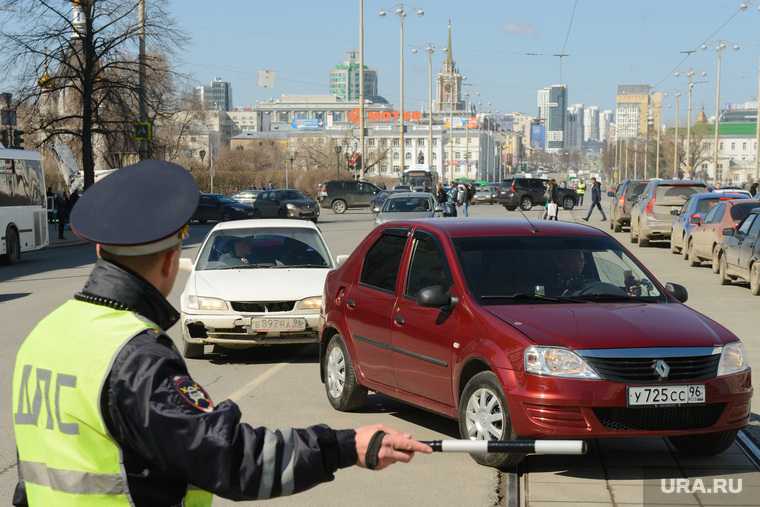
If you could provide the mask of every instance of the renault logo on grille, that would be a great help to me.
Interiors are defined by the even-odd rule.
[[[662,359],[658,359],[655,363],[654,370],[659,374],[662,379],[666,379],[668,376],[670,368]]]

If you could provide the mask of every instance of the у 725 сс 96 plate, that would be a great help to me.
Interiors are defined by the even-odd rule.
[[[646,386],[627,388],[627,398],[629,407],[638,406],[668,406],[690,404],[702,404],[706,402],[705,390],[705,386],[700,384],[693,385]]]

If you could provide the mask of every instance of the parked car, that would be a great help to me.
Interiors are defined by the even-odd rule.
[[[286,218],[307,219],[317,223],[320,213],[319,206],[317,202],[307,197],[298,190],[292,189],[279,189],[275,190],[263,191],[254,202],[254,218]]]
[[[335,213],[340,214],[344,213],[347,209],[356,208],[364,208],[368,207],[371,200],[380,190],[380,188],[368,182],[353,180],[331,180],[323,184],[319,198],[319,203],[322,208],[331,208]]]
[[[537,231],[527,220],[472,219],[396,221],[374,228],[340,267],[327,274],[320,332],[320,370],[329,403],[340,412],[361,409],[370,391],[458,420],[461,439],[576,438],[665,436],[684,453],[711,455],[725,451],[749,420],[752,392],[750,371],[743,345],[729,330],[685,305],[687,290],[678,284],[662,284],[624,248],[604,231],[579,224],[548,222]],[[471,455],[478,463],[503,468],[524,459],[519,453]]]
[[[688,259],[691,266],[697,266],[704,261],[712,262],[713,272],[718,273],[719,267],[718,257],[723,236],[723,230],[729,227],[733,228],[740,222],[754,209],[760,206],[760,201],[750,199],[740,198],[738,199],[720,200],[702,220],[698,215],[691,218],[694,227],[688,237],[687,246],[684,250],[684,259]]]
[[[498,185],[496,193],[496,201],[498,204],[502,204],[506,201],[508,192],[512,192],[512,178],[504,178]]]
[[[219,224],[213,228],[204,241],[195,260],[180,258],[180,269],[191,272],[181,295],[181,327],[183,355],[188,358],[202,358],[206,344],[218,345],[226,349],[242,349],[262,345],[312,343],[317,341],[319,312],[326,273],[334,267],[333,258],[318,228],[310,221],[276,220],[250,220]]]
[[[398,193],[407,192],[411,190],[395,189],[396,188],[389,190],[382,190],[376,194],[370,202],[370,209],[373,214],[373,218],[376,218],[382,208],[383,204],[388,197],[393,194]]]
[[[519,206],[522,210],[527,211],[531,209],[534,205],[542,205],[546,204],[547,200],[544,195],[549,180],[536,178],[514,178],[511,182],[509,189],[503,192],[500,191],[497,200],[501,204],[509,211],[513,211]],[[558,204],[563,208],[567,210],[572,210],[578,202],[579,197],[576,191],[572,189],[557,187],[558,199]]]
[[[633,197],[634,205],[631,209],[630,230],[630,243],[638,243],[642,247],[648,247],[651,240],[669,240],[674,217],[670,212],[680,210],[690,196],[696,193],[703,193],[708,192],[705,183],[701,181],[683,180],[651,180],[647,185],[641,195]]]
[[[624,226],[630,226],[631,210],[634,203],[632,197],[640,195],[650,180],[636,180],[624,179],[613,189],[609,191],[607,195],[613,198],[611,203],[609,212],[610,228],[616,232],[621,232]],[[590,197],[590,189],[587,191]]]
[[[495,200],[494,190],[489,186],[478,186],[476,188],[474,198],[477,203],[485,203],[494,204]]]
[[[263,190],[257,189],[247,189],[234,193],[231,197],[238,201],[246,204],[253,205],[253,202]]]
[[[671,252],[676,253],[681,252],[684,259],[688,257],[687,251],[688,238],[696,224],[695,218],[703,219],[711,209],[723,200],[729,200],[735,198],[750,198],[739,194],[726,194],[709,192],[695,194],[688,198],[680,210],[671,210],[671,214],[677,217],[673,222],[671,228]]]
[[[220,221],[224,222],[232,220],[245,219],[253,217],[253,206],[239,202],[231,197],[221,194],[216,194],[200,193],[198,206],[191,219],[204,223],[210,220]]]
[[[753,197],[749,191],[740,187],[727,186],[715,189],[717,188],[712,187],[708,187],[708,191],[715,193],[724,193],[741,194],[745,195],[750,198]]]
[[[749,282],[751,293],[755,295],[760,295],[760,249],[760,207],[752,210],[738,226],[725,228],[723,232],[724,236],[722,241],[718,258],[720,284],[725,285],[730,284],[732,280],[740,279]]]
[[[408,185],[395,185],[392,190],[407,191],[413,191],[413,190],[412,186]]]
[[[435,218],[443,216],[444,209],[442,205],[438,204],[432,194],[419,192],[404,192],[395,194],[389,196],[384,203],[382,208],[375,220],[375,227],[392,220],[423,218]]]

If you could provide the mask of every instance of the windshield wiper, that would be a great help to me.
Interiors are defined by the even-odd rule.
[[[266,268],[270,268],[275,267],[271,264],[243,264],[239,265],[229,266],[218,268],[224,270],[235,269],[247,269]]]
[[[325,268],[329,267],[324,264],[298,264],[294,265],[288,265],[278,266],[276,267],[281,269],[284,268]]]
[[[557,302],[588,302],[581,299],[572,297],[560,297],[530,294],[526,293],[516,293],[511,295],[480,295],[481,299],[487,300],[490,299],[510,299],[518,301],[528,301]]]
[[[588,301],[627,301],[648,302],[646,303],[653,302],[651,298],[639,296],[632,296],[625,294],[589,294],[585,295],[579,295],[574,297]]]

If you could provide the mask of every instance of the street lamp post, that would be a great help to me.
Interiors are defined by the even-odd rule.
[[[406,4],[397,4],[388,9],[380,9],[379,16],[383,19],[388,12],[394,14],[398,18],[400,25],[400,134],[401,174],[403,175],[405,162],[404,117],[405,113],[404,108],[404,23],[406,18],[411,12],[416,11],[418,16],[421,17],[425,14],[422,8],[416,8]]]
[[[432,154],[433,134],[432,103],[433,105],[432,92],[432,56],[439,49],[445,50],[448,48],[432,43],[428,43],[423,46],[418,47],[413,49],[411,53],[416,54],[421,49],[428,55],[429,63],[429,131],[428,154],[428,166],[432,166]],[[443,169],[441,173],[443,176]]]
[[[759,74],[758,85],[758,100],[756,122],[756,132],[755,149],[756,153],[755,162],[755,180],[760,179],[760,76]],[[754,4],[754,0],[745,0],[740,7],[741,10],[746,10],[749,4]],[[757,6],[759,12],[760,10],[760,6]]]
[[[707,49],[707,47],[713,47],[716,51],[718,55],[717,81],[716,102],[715,130],[714,139],[714,146],[713,167],[714,177],[717,177],[718,151],[719,129],[720,82],[721,70],[721,61],[722,51],[728,46],[725,44],[732,44],[724,40],[717,40],[708,44],[704,44],[700,47],[703,51]],[[733,44],[734,51],[739,49],[738,44]]]
[[[691,167],[690,149],[691,142],[690,131],[690,126],[692,122],[691,105],[692,91],[694,83],[693,78],[696,73],[692,67],[687,72],[679,71],[675,72],[676,77],[680,76],[682,72],[689,79],[688,102],[688,112],[687,135],[687,147],[686,162],[689,167]],[[706,71],[698,71],[702,76],[706,76]]]
[[[295,160],[297,155],[297,152],[298,151],[294,150],[289,152],[290,169],[292,172],[293,168],[293,161]],[[287,164],[286,167],[286,183],[285,188],[290,188],[289,186],[288,171]]]
[[[334,146],[334,150],[336,154],[336,169],[337,167],[336,174],[336,179],[340,179],[339,172],[340,167],[339,160],[340,155],[341,151],[341,146],[339,145]]]
[[[676,114],[675,129],[674,152],[674,167],[673,171],[674,177],[678,172],[678,166],[677,162],[678,158],[678,142],[679,110],[679,99],[681,95],[681,91],[677,91],[674,95],[676,99]]]

